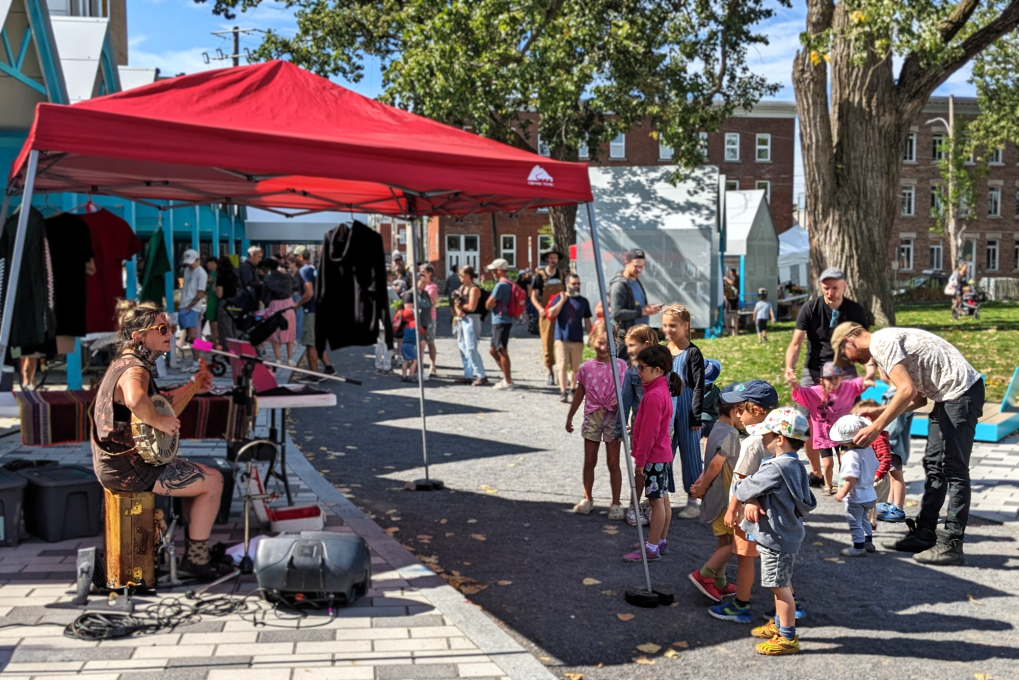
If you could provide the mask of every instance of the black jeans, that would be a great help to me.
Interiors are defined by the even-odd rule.
[[[985,393],[984,383],[982,379],[972,385],[965,393],[955,400],[936,403],[929,417],[928,441],[923,462],[926,474],[926,480],[919,518],[919,526],[934,530],[947,493],[948,501],[946,528],[952,538],[962,539],[968,522],[971,493],[969,464],[977,422],[982,413]]]

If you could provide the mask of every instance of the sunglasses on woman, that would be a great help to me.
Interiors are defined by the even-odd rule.
[[[164,323],[154,326],[143,328],[140,332],[144,333],[150,330],[157,330],[160,336],[164,336],[168,335],[170,331],[169,325]]]

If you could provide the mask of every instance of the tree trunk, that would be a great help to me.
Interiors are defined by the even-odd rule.
[[[550,207],[549,210],[553,231],[555,249],[563,254],[563,260],[560,264],[560,268],[564,271],[569,271],[568,261],[569,263],[570,246],[576,244],[576,230],[575,225],[578,206],[574,204],[564,206]]]

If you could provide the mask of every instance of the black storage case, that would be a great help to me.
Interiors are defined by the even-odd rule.
[[[0,468],[0,546],[8,547],[17,546],[19,542],[20,521],[22,512],[24,489],[27,484],[26,479],[16,473]]]
[[[215,520],[215,524],[224,525],[229,523],[235,484],[233,465],[225,459],[217,457],[185,456],[186,461],[203,465],[219,471],[223,478],[224,483],[219,510]]]
[[[97,536],[102,532],[103,490],[92,470],[72,466],[29,468],[16,473],[26,479],[28,484],[24,492],[24,509],[26,529],[31,534],[49,542],[56,542],[68,539]]]
[[[371,559],[367,545],[361,537],[347,533],[305,531],[298,534],[294,533],[261,539],[258,544],[254,562],[254,569],[263,598],[270,601],[286,601],[300,595],[302,601],[322,605],[326,603],[349,604],[368,593],[371,581]]]

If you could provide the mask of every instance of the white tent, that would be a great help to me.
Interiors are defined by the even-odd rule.
[[[778,268],[779,240],[776,234],[773,220],[764,190],[726,191],[725,196],[725,250],[726,268],[735,267],[740,274],[741,288],[741,301],[745,303],[754,300],[757,289],[764,288],[773,294],[778,278]]]
[[[779,235],[780,246],[778,262],[779,272],[779,278],[783,284],[790,281],[798,285],[806,285],[809,268],[810,242],[807,230],[800,225],[794,225],[793,227]]]

